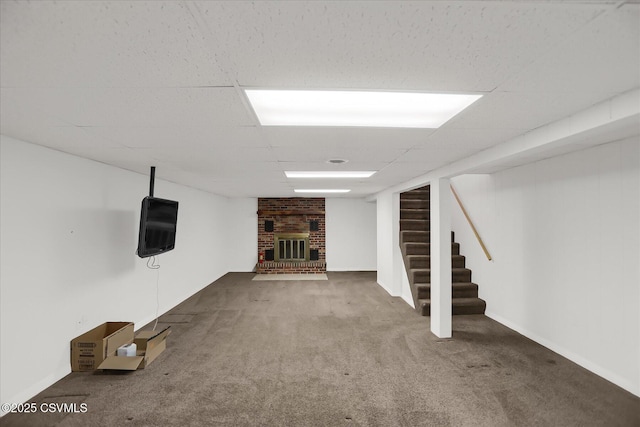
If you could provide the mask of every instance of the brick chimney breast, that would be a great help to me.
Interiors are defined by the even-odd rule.
[[[267,261],[256,264],[256,272],[269,274],[306,273],[322,273],[326,271],[325,220],[325,198],[299,198],[258,198],[258,252],[262,255],[281,252],[275,248],[276,238],[280,236],[280,246],[283,250],[279,261]],[[295,255],[295,259],[286,259],[286,254]],[[313,254],[315,260],[309,260],[309,254]],[[306,259],[302,254],[306,251]],[[284,250],[285,244],[288,249]]]

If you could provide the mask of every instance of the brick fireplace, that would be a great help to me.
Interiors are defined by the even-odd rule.
[[[258,251],[263,260],[256,265],[256,272],[265,274],[308,273],[322,273],[326,271],[325,243],[325,198],[258,198]]]

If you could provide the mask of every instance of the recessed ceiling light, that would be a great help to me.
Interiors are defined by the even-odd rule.
[[[477,94],[446,94],[415,92],[395,92],[351,91],[291,90],[245,89],[248,98],[262,126],[290,126],[385,127],[418,128],[437,128],[462,111],[482,96]]]
[[[289,178],[368,178],[372,176],[376,171],[285,171],[285,175]]]
[[[348,160],[344,159],[331,159],[327,160],[327,163],[338,164],[342,164],[348,162]]]
[[[346,193],[352,191],[349,189],[294,189],[294,192],[299,193]]]

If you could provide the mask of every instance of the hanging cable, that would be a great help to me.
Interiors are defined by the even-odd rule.
[[[160,268],[160,264],[156,264],[156,257],[154,256],[152,256],[147,259],[147,268],[152,269],[158,269]]]
[[[153,328],[155,332],[158,322],[159,318],[159,279],[160,271],[159,273],[160,265],[156,263],[156,259],[154,255],[147,259],[147,268],[154,270],[158,270],[156,277],[156,311],[155,322]]]

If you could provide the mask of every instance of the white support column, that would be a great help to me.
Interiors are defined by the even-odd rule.
[[[431,281],[430,314],[431,331],[440,338],[450,338],[452,334],[452,305],[451,246],[451,212],[450,179],[441,179],[431,180],[430,187],[430,277]]]

